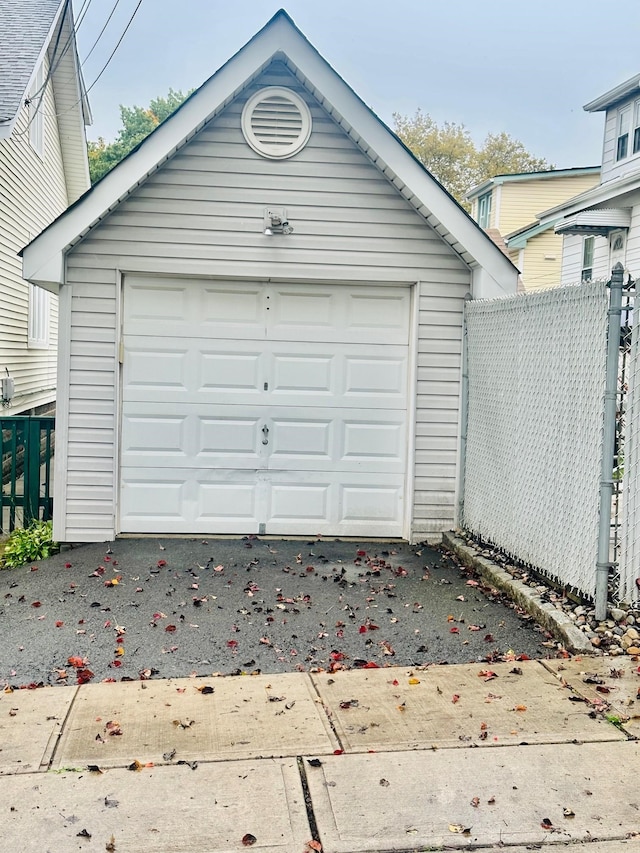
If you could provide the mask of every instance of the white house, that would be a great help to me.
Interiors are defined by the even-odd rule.
[[[635,279],[640,275],[640,73],[585,105],[584,109],[590,113],[605,112],[605,119],[601,179],[598,185],[556,207],[538,215],[541,222],[560,217],[555,226],[556,233],[564,235],[561,283],[572,283],[591,278],[607,278],[616,262],[622,262],[627,272]]]
[[[14,378],[14,393],[4,412],[13,415],[47,407],[56,400],[57,297],[23,280],[19,250],[88,189],[90,185],[84,124],[90,120],[77,57],[71,5],[63,0],[0,0],[0,374]]]
[[[463,304],[469,294],[486,297],[516,292],[518,272],[509,260],[316,51],[282,10],[169,119],[24,250],[24,276],[60,296],[60,348],[54,534],[60,541],[101,541],[122,533],[279,534],[426,537],[453,524],[457,478]]]

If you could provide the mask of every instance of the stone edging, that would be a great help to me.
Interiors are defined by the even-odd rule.
[[[542,601],[539,595],[529,586],[513,577],[506,571],[479,554],[453,532],[443,532],[442,537],[442,544],[452,551],[464,565],[474,569],[492,586],[505,593],[565,645],[567,650],[573,653],[593,655],[597,653],[587,636],[576,626],[565,612],[556,608],[552,604]]]

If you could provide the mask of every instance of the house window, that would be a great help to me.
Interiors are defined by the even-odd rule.
[[[617,145],[616,148],[616,161],[626,158],[629,152],[629,127],[631,116],[631,105],[619,110],[618,117]]]
[[[478,202],[478,214],[477,221],[481,228],[489,228],[491,211],[491,199],[492,193],[490,192],[479,197]]]
[[[44,64],[42,63],[38,69],[29,94],[29,107],[28,111],[29,131],[29,141],[32,147],[41,158],[44,154],[44,86],[45,81],[44,72]]]
[[[640,152],[640,100],[635,102],[634,109],[634,121],[633,144],[633,154]]]
[[[588,281],[592,279],[593,271],[594,247],[595,236],[588,236],[583,238],[582,257],[581,281]]]
[[[29,311],[28,334],[28,347],[33,348],[47,349],[49,345],[50,293],[42,288],[29,284]]]

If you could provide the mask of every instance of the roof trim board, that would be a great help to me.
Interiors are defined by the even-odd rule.
[[[597,98],[584,105],[583,109],[588,112],[596,112],[605,110],[627,97],[635,92],[640,94],[640,74],[636,73],[635,75]]]
[[[509,250],[516,249],[522,249],[526,247],[527,241],[550,229],[554,226],[555,221],[545,221],[532,223],[505,237],[504,239]]]
[[[235,97],[274,59],[282,60],[345,131],[422,216],[452,247],[471,268],[481,266],[503,291],[515,291],[517,269],[492,242],[480,228],[391,131],[363,102],[308,41],[285,12],[281,9],[253,38],[183,103],[180,108],[141,143],[135,150],[28,245],[23,251],[24,277],[55,291],[63,281],[65,253],[151,174],[172,156]]]

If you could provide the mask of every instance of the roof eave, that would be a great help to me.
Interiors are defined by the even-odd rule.
[[[590,112],[597,112],[605,110],[632,94],[640,90],[640,75],[637,74],[600,96],[584,105],[583,110]]]

